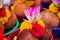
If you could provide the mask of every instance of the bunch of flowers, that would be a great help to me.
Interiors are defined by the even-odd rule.
[[[20,32],[22,32],[24,30],[30,30],[30,31],[34,36],[39,37],[43,36],[45,32],[45,25],[43,21],[41,20],[40,19],[40,9],[37,5],[34,9],[29,10],[27,9],[24,11],[26,16],[28,20],[24,20],[24,23],[23,21],[20,28]],[[32,11],[31,12],[31,10],[32,10]]]

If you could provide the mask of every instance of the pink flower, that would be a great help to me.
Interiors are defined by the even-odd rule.
[[[29,8],[24,10],[24,12],[28,20],[32,22],[34,19],[36,21],[40,19],[40,6],[39,6],[35,5],[37,6],[31,7]]]
[[[43,36],[45,32],[45,28],[44,28],[40,25],[36,23],[33,23],[33,26],[31,30],[30,30],[32,34],[38,37],[39,37]]]

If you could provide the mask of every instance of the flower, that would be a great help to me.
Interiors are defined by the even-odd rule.
[[[32,28],[32,24],[29,22],[26,21],[22,22],[20,29],[20,31],[22,31],[26,29],[28,30]]]
[[[33,23],[33,26],[31,30],[30,30],[32,34],[38,37],[39,37],[43,36],[45,32],[45,28],[40,25],[36,23]]]
[[[35,5],[37,6],[31,7],[29,8],[24,10],[24,12],[27,18],[30,22],[35,22],[40,19],[40,6]]]
[[[14,40],[17,40],[17,36],[16,37],[15,35]]]
[[[58,18],[60,18],[60,12],[57,13]]]
[[[0,40],[7,40],[6,36],[4,34],[4,30],[2,29],[0,29]]]
[[[11,17],[10,11],[7,9],[6,10],[6,17],[9,18]]]
[[[0,17],[0,21],[2,24],[5,24],[6,22],[8,22],[9,17],[10,18],[10,13],[9,10],[5,9],[6,12],[6,16],[3,17]],[[5,15],[5,14],[2,14]],[[3,13],[4,13],[4,12]]]
[[[53,0],[53,3],[58,7],[60,7],[60,0]]]
[[[6,16],[6,13],[5,8],[2,8],[0,11],[0,17],[2,17]]]
[[[5,32],[4,31],[3,29],[0,29],[0,34]]]
[[[45,25],[43,21],[44,20],[38,20],[38,24],[39,24],[44,27],[45,27]]]
[[[49,6],[49,10],[54,13],[57,13],[59,9],[60,8],[57,8],[53,3]]]
[[[9,40],[5,37],[3,37],[2,40]]]
[[[0,29],[0,40],[2,36],[3,37],[6,35],[2,34],[5,32],[4,31],[3,29]]]
[[[11,6],[11,9],[14,13],[14,6]]]
[[[59,4],[60,4],[60,0],[53,0],[54,3]]]

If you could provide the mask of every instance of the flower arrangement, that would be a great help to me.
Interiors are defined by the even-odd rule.
[[[37,23],[30,23],[30,24],[28,22],[24,23],[25,21],[21,24],[20,31],[21,32],[26,29],[26,30],[30,30],[33,35],[37,36],[37,37],[40,37],[43,36],[45,30],[45,28],[41,25]],[[24,23],[24,24],[23,24]]]
[[[31,9],[29,10],[27,9],[24,11],[25,12],[25,14],[28,20],[25,20],[24,22],[23,21],[20,28],[20,30],[22,30],[22,31],[24,30],[27,29],[27,30],[30,30],[31,33],[35,36],[40,37],[43,36],[45,32],[45,25],[44,25],[44,22],[42,20],[40,20],[40,11],[39,10],[41,9],[38,6],[35,6],[33,10]],[[36,24],[36,21],[38,21]],[[32,11],[31,10],[32,10]],[[39,20],[39,21],[38,21]]]
[[[28,20],[24,20],[24,22],[22,22],[21,26],[20,26],[20,32],[23,32],[24,30],[29,30],[33,35],[37,37],[42,37],[44,35],[45,32],[45,25],[44,25],[44,22],[42,20],[40,20],[40,17],[42,17],[40,16],[40,7],[39,6],[35,6],[34,8],[25,9],[24,12]],[[17,36],[14,37],[14,40],[17,39]],[[43,23],[42,22],[43,22]],[[42,24],[41,23],[42,23]],[[41,25],[40,24],[41,24]]]

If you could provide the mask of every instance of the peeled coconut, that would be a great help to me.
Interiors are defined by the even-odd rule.
[[[26,30],[22,31],[22,32],[18,34],[17,39],[18,40],[38,40],[38,38],[33,35],[29,30]]]
[[[47,28],[49,28],[58,27],[59,25],[59,20],[57,16],[53,13],[49,11],[44,11],[41,15],[41,17],[45,24]]]

